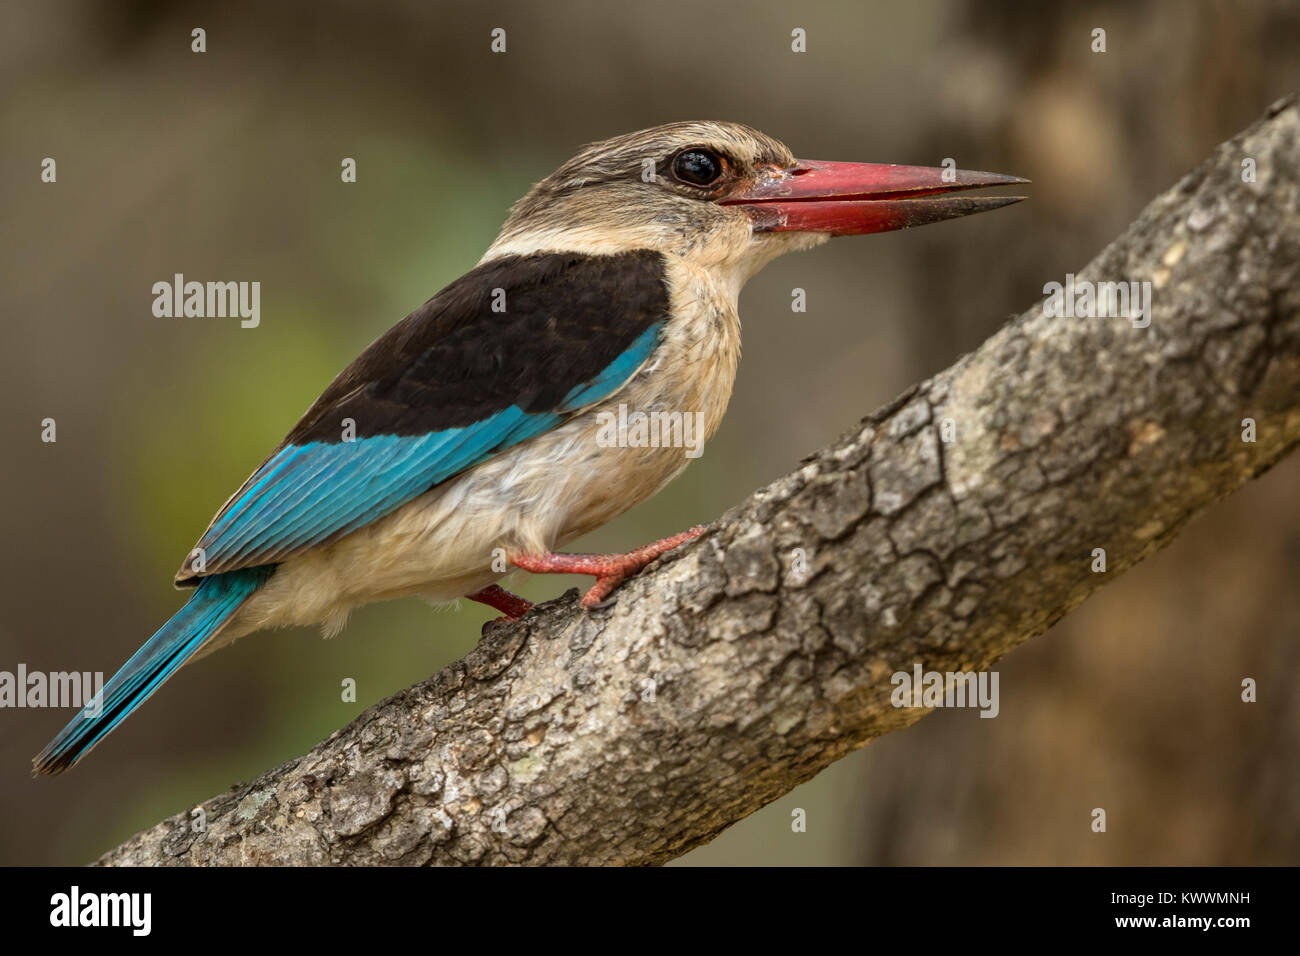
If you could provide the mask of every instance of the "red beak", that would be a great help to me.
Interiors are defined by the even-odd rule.
[[[771,171],[746,192],[720,201],[723,205],[740,205],[750,214],[755,232],[780,231],[818,232],[838,236],[890,231],[955,218],[1012,204],[1027,197],[1019,196],[927,198],[981,187],[1028,183],[1024,178],[992,173],[924,167],[801,160],[795,168]]]

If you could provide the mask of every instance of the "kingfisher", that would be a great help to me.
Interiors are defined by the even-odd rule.
[[[949,195],[975,188],[1028,182],[1014,176],[943,168],[798,160],[782,142],[742,124],[708,121],[671,123],[590,144],[517,201],[482,260],[382,335],[341,372],[216,515],[174,577],[177,587],[193,589],[188,600],[33,761],[35,774],[57,774],[75,765],[182,666],[259,629],[320,624],[328,637],[342,629],[352,608],[414,594],[439,603],[467,597],[516,620],[533,606],[497,583],[512,572],[582,574],[596,579],[580,602],[587,610],[602,607],[621,582],[705,530],[699,526],[621,555],[569,554],[556,551],[658,492],[694,458],[675,441],[609,440],[611,415],[635,413],[674,424],[688,415],[704,441],[716,431],[728,403],[741,353],[738,293],[759,268],[784,253],[813,248],[830,238],[903,229],[1005,206],[1025,197]]]

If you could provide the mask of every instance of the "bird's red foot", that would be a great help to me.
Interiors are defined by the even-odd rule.
[[[487,605],[503,612],[504,616],[493,620],[500,621],[510,621],[517,620],[533,607],[533,603],[508,591],[497,585],[491,585],[478,592],[467,596],[470,600]]]
[[[697,537],[704,532],[705,526],[696,526],[689,530],[647,545],[625,554],[558,554],[549,552],[541,555],[514,555],[510,560],[515,566],[532,573],[561,573],[591,575],[596,577],[596,584],[581,598],[581,604],[589,609],[599,606],[622,582],[638,573],[650,563],[662,555]]]

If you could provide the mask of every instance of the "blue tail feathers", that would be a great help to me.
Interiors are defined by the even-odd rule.
[[[106,684],[101,694],[79,713],[33,761],[35,774],[57,774],[73,766],[142,703],[187,660],[218,632],[246,600],[266,582],[274,572],[274,566],[262,566],[214,575],[203,579],[186,604],[147,641]]]

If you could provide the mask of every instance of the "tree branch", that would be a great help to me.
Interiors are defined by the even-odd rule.
[[[207,832],[194,833],[180,813],[104,855],[100,864],[660,864],[698,846],[876,736],[907,726],[928,711],[890,705],[895,671],[982,669],[1047,628],[1107,581],[1170,541],[1189,518],[1274,464],[1300,441],[1300,102],[1293,96],[1151,204],[1077,279],[1153,283],[1150,328],[1135,328],[1128,319],[1045,318],[1037,304],[944,372],[914,387],[835,444],[721,517],[705,535],[622,587],[612,610],[587,614],[569,593],[514,625],[491,625],[476,650],[431,678],[373,707],[305,755],[206,802]],[[1258,182],[1242,182],[1244,159],[1253,159]],[[1245,418],[1256,422],[1256,441],[1242,440]],[[1106,571],[1093,571],[1096,548],[1105,549]]]

